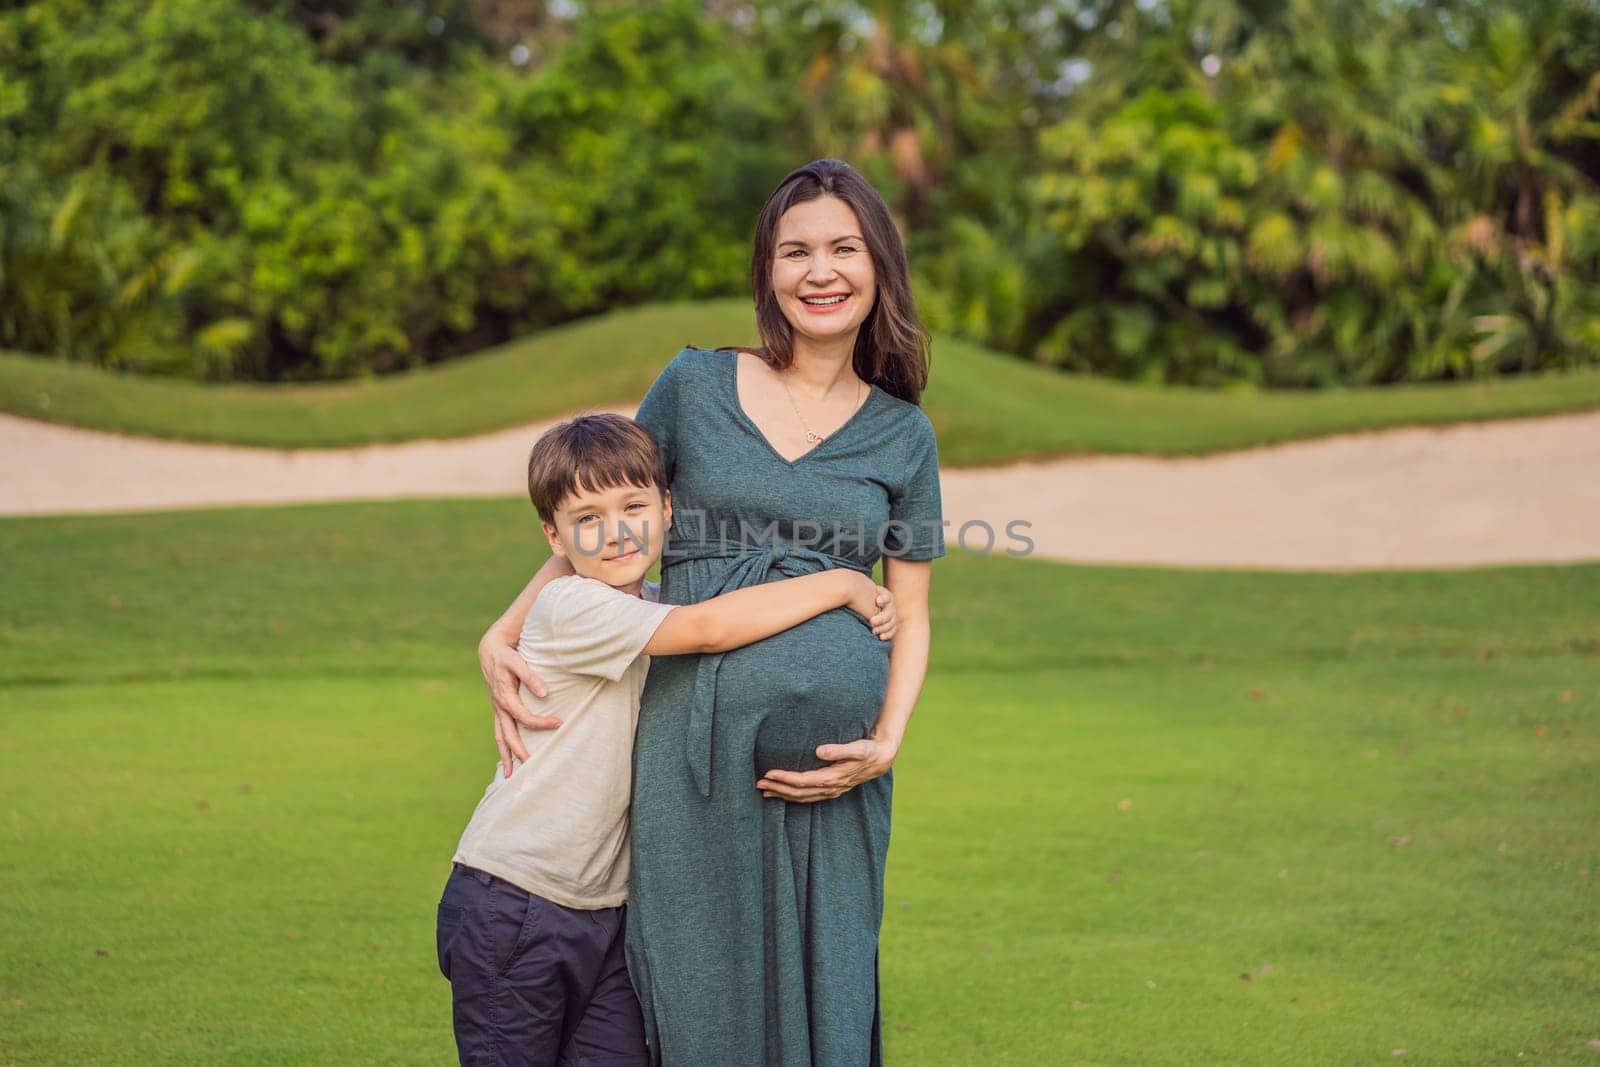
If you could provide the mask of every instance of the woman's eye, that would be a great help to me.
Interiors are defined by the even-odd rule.
[[[840,246],[836,251],[840,253],[846,254],[854,252],[858,250],[853,246],[844,245],[846,246]]]
[[[794,258],[797,256],[802,256],[805,254],[803,250],[795,249],[785,254],[785,258]]]

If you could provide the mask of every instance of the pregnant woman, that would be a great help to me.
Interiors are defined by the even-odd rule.
[[[898,635],[887,649],[858,615],[837,609],[760,643],[720,655],[660,657],[653,659],[642,701],[634,758],[632,871],[626,938],[628,962],[656,1060],[676,1065],[849,1065],[881,1062],[877,953],[890,822],[891,769],[925,677],[929,647],[928,588],[932,560],[945,554],[934,430],[917,405],[927,376],[926,339],[912,301],[903,246],[882,198],[853,168],[823,159],[787,175],[761,211],[751,262],[761,350],[686,348],[660,374],[636,415],[661,445],[675,508],[662,570],[664,602],[688,604],[743,586],[838,566],[870,572],[880,558],[901,619]],[[521,747],[512,719],[541,727],[516,698],[518,678],[542,691],[509,644],[540,586],[568,565],[552,559],[485,638],[479,654],[494,697],[502,756]]]

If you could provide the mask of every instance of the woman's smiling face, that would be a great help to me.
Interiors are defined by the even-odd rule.
[[[854,336],[872,309],[876,298],[876,274],[855,212],[842,199],[824,196],[792,206],[778,221],[771,277],[774,293],[784,314],[797,333],[815,341],[831,341]]]

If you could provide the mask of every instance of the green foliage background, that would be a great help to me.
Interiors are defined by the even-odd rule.
[[[1457,378],[1565,367],[1600,360],[1600,8],[1583,0],[1483,2],[1140,0],[1048,4],[1001,0],[562,2],[535,0],[33,0],[0,11],[0,347],[115,368],[207,379],[301,380],[366,376],[438,361],[617,305],[743,293],[751,225],[764,196],[790,167],[825,154],[848,159],[880,186],[907,235],[929,324],[1040,362],[1120,377],[1190,384],[1318,385]]]

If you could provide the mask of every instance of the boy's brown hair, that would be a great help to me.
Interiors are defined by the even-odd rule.
[[[590,492],[628,485],[665,490],[667,480],[659,449],[651,433],[632,419],[612,414],[582,415],[549,429],[533,446],[528,460],[528,489],[530,498],[542,521],[555,525],[555,509],[580,488]]]

